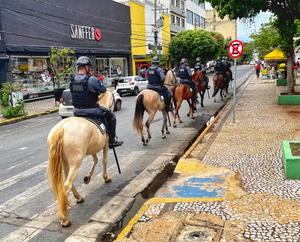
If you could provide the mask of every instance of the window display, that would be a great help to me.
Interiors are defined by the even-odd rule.
[[[22,92],[24,96],[24,99],[29,99],[53,94],[53,84],[51,76],[47,67],[47,59],[44,57],[11,57],[12,65],[12,72],[13,82],[17,85],[23,85],[23,89]]]

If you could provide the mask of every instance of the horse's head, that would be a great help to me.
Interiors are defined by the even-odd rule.
[[[166,74],[165,83],[166,86],[168,86],[168,88],[172,85],[177,85],[179,83],[176,77],[175,72],[175,68],[171,69],[169,69]]]
[[[111,110],[112,111],[114,111],[114,104],[115,106],[114,98],[114,94],[108,89],[106,89],[106,92],[99,95],[98,102],[97,102],[99,105]]]
[[[202,72],[199,71],[201,70],[197,70],[196,73],[195,71],[192,77],[192,79],[196,82],[200,82],[198,83],[204,82],[204,77],[202,73]]]

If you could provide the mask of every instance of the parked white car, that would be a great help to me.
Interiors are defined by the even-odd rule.
[[[59,115],[63,118],[73,116],[73,108],[74,108],[72,104],[72,97],[71,93],[69,89],[67,89],[63,91],[62,97],[60,100],[59,111]],[[119,94],[115,91],[113,91],[115,103],[115,107],[114,111],[118,111],[121,110],[122,102],[122,100]]]
[[[119,93],[121,97],[124,93],[130,93],[136,95],[138,95],[140,91],[141,91],[148,88],[147,87],[148,81],[144,78],[140,76],[127,76],[129,77],[120,78],[117,84],[116,89],[117,93]]]

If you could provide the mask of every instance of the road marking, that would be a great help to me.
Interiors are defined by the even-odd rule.
[[[29,147],[20,147],[22,148],[18,148],[21,150],[25,150]]]
[[[42,213],[38,215],[33,215],[34,219],[26,223],[2,239],[1,238],[0,242],[28,241],[43,231],[43,229],[59,218],[57,212],[58,214],[57,202],[54,202]],[[50,181],[48,179],[31,188],[6,202],[0,206],[0,210],[8,213],[12,212],[18,208],[21,207],[28,202],[28,199],[32,198],[50,187],[46,184]],[[101,186],[105,184],[104,180],[102,178],[102,173],[98,174],[95,174],[89,185],[82,186],[81,184],[77,190],[84,199],[88,194],[89,194],[100,188]],[[123,158],[120,163],[121,168],[125,168],[135,161],[139,157],[145,153],[144,151],[138,151],[136,152],[131,152],[128,156]],[[118,171],[116,166],[112,165],[108,170],[109,177],[118,176]],[[69,196],[70,206],[73,207],[76,203],[72,193]],[[89,161],[93,161],[91,156],[86,156],[84,161],[90,158]],[[86,166],[91,166],[89,162],[85,162],[86,165],[81,167],[82,169]],[[86,241],[87,238],[85,238],[81,241]],[[8,208],[11,203],[13,205]],[[100,158],[99,161],[100,164]]]
[[[9,170],[10,170],[14,168],[24,164],[28,162],[29,161],[24,161],[26,162],[23,162],[17,165],[9,167],[9,168],[6,169]]]
[[[22,179],[32,175],[35,173],[45,169],[47,167],[48,163],[48,161],[46,161],[42,163],[41,164],[34,167],[18,174],[5,180],[1,182],[0,183],[0,191],[1,191],[6,188],[18,182]],[[12,168],[7,168],[10,169]]]

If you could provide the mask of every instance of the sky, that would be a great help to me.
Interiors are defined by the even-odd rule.
[[[252,32],[260,30],[261,24],[269,22],[269,19],[271,15],[271,13],[267,12],[262,12],[256,16],[254,20],[254,23],[250,25],[244,23],[240,20],[237,21],[237,39],[241,41],[246,42],[252,40],[248,37],[250,36]],[[206,2],[205,5],[206,9],[212,9],[211,4]]]

